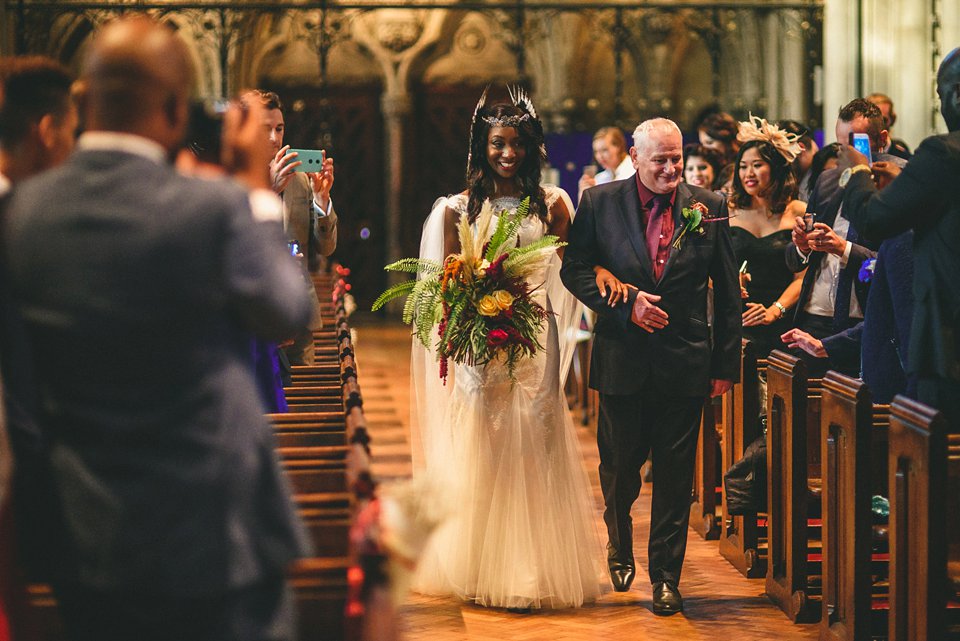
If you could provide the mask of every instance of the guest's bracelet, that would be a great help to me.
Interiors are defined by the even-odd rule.
[[[774,306],[780,310],[780,316],[781,318],[785,315],[787,310],[786,309],[784,305],[778,301],[774,301],[772,306]]]

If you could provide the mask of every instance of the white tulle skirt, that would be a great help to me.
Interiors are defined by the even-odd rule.
[[[425,443],[426,471],[451,515],[435,532],[420,560],[413,588],[424,594],[451,594],[484,606],[548,608],[576,607],[599,596],[603,558],[596,527],[596,510],[571,418],[560,389],[555,327],[551,324],[546,351],[521,363],[512,383],[503,364],[493,362],[482,368],[455,366],[449,385],[453,386],[444,406],[432,410],[443,413],[445,428]]]

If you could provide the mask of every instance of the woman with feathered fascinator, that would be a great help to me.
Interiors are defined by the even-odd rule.
[[[415,338],[412,359],[414,469],[417,481],[423,481],[439,511],[450,515],[431,539],[420,560],[413,589],[428,594],[450,594],[480,605],[513,609],[576,607],[597,597],[602,573],[602,550],[595,527],[592,494],[562,390],[583,308],[560,283],[558,251],[548,250],[551,261],[519,282],[528,296],[550,311],[536,338],[541,348],[515,366],[512,382],[498,360],[481,367],[451,361],[445,386],[437,375],[436,349],[425,349]],[[510,103],[487,104],[485,91],[472,116],[465,192],[438,200],[423,229],[420,258],[439,261],[461,251],[458,232],[467,220],[480,238],[487,237],[491,219],[516,212],[524,200],[529,198],[529,211],[518,223],[516,244],[534,250],[552,235],[565,242],[574,207],[562,189],[540,184],[541,167],[546,160],[542,126],[530,98],[521,89],[510,90]]]
[[[737,259],[741,265],[744,305],[743,318],[744,336],[754,341],[759,350],[758,356],[766,357],[772,349],[782,346],[779,336],[789,328],[793,307],[799,298],[803,272],[794,275],[786,266],[784,253],[790,241],[795,218],[803,215],[806,205],[796,199],[797,185],[789,164],[801,150],[797,137],[760,118],[751,115],[749,120],[739,123],[738,140],[742,143],[736,158],[733,180],[733,192],[729,200],[731,234]]]

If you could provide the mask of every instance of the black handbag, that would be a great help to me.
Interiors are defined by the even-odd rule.
[[[733,464],[723,476],[728,515],[736,515],[754,514],[765,510],[767,494],[766,453],[766,436],[760,436],[747,447],[742,458]]]

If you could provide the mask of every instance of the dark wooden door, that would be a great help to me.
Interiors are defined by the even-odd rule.
[[[409,191],[404,197],[402,250],[405,256],[418,254],[422,225],[437,197],[460,192],[465,188],[465,174],[471,117],[484,86],[459,85],[455,86],[434,86],[420,86],[414,90],[414,103],[407,143],[405,144],[404,183]]]

